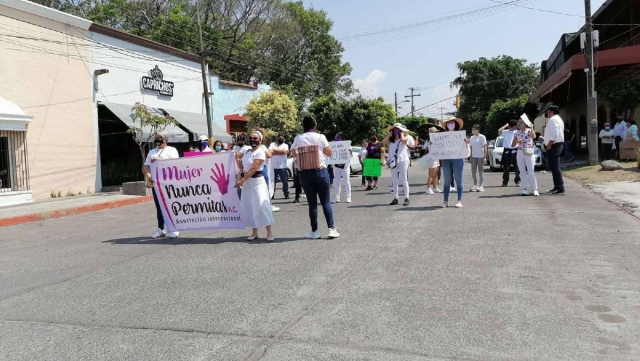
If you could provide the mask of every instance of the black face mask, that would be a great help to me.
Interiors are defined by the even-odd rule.
[[[278,139],[277,142],[279,144],[283,144],[284,143],[284,139]]]
[[[243,147],[245,143],[244,141],[240,141],[242,142],[238,142],[237,145],[241,147]]]
[[[254,148],[258,146],[260,144],[259,141],[255,140],[250,140],[249,143],[252,148]]]
[[[162,145],[164,142],[164,140],[159,139],[155,139],[154,142],[155,145],[158,146]]]
[[[377,140],[377,138],[371,138],[370,141],[375,143]]]

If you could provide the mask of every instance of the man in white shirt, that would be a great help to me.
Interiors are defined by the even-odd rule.
[[[517,165],[517,147],[512,147],[512,142],[515,132],[518,130],[517,125],[519,120],[513,119],[498,130],[498,134],[503,137],[503,152],[501,160],[503,168],[503,178],[502,187],[508,187],[510,172],[513,167],[515,174],[514,179],[516,186],[520,186],[520,171]]]
[[[553,177],[554,188],[547,192],[551,194],[563,194],[565,191],[562,173],[560,167],[560,158],[563,152],[564,136],[564,123],[562,119],[559,115],[559,107],[555,105],[551,105],[546,108],[544,115],[547,120],[544,136],[545,145],[547,150],[549,167]]]
[[[614,134],[615,150],[616,159],[619,159],[619,155],[620,143],[624,139],[627,128],[627,125],[624,119],[623,114],[617,114],[617,121],[613,129]]]
[[[287,156],[289,152],[289,146],[285,143],[285,139],[283,135],[278,135],[277,141],[270,144],[269,150],[271,150],[273,154],[271,161],[273,165],[274,173],[276,178],[274,181],[274,189],[277,185],[277,178],[279,178],[283,185],[283,191],[285,199],[289,199],[289,190],[287,164]]]
[[[150,151],[147,156],[143,167],[146,180],[148,186],[153,187],[155,179],[157,164],[156,164],[158,160],[179,158],[179,154],[176,148],[167,145],[168,135],[166,132],[158,132],[154,137],[155,148]],[[151,237],[154,239],[166,236],[165,224],[159,201],[154,188],[152,192],[157,213],[158,230]],[[176,238],[179,236],[179,232],[172,232],[168,234],[170,238]]]

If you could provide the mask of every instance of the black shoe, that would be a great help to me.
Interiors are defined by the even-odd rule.
[[[286,200],[290,199],[289,195],[285,195],[284,198],[284,199],[288,199]]]
[[[520,187],[521,183],[519,182],[515,182],[516,187]]]
[[[397,205],[399,203],[398,200],[399,199],[395,199],[389,204],[392,205]]]
[[[553,194],[557,189],[555,188],[553,188],[547,191],[548,194]]]
[[[372,187],[370,186],[366,186],[368,187],[364,190],[367,191],[371,191],[372,189]]]
[[[299,203],[299,198],[295,198],[293,201],[293,203]]]
[[[409,199],[405,199],[403,205],[404,206],[409,206],[410,204],[410,203]]]
[[[502,187],[506,187],[509,185],[505,183],[504,184],[503,182]]]
[[[560,194],[564,194],[565,192],[565,190],[556,190],[558,189],[554,190],[550,193],[555,195]]]
[[[372,189],[375,190],[378,188],[376,184],[375,187],[374,185]]]

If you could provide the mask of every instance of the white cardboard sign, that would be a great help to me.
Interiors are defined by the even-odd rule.
[[[429,155],[434,158],[439,160],[448,159],[463,159],[468,157],[468,148],[465,141],[466,137],[466,131],[449,131],[447,132],[434,133],[430,134],[430,138],[433,143],[430,146],[430,150]]]
[[[351,141],[336,141],[332,142],[328,142],[332,150],[332,154],[330,157],[326,157],[326,161],[327,165],[333,165],[350,164],[351,160]]]

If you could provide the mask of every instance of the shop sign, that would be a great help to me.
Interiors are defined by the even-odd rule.
[[[142,89],[156,92],[162,95],[172,97],[173,93],[174,84],[173,82],[165,81],[163,79],[163,74],[156,64],[155,68],[149,71],[149,77],[143,76],[141,80],[141,85]]]

